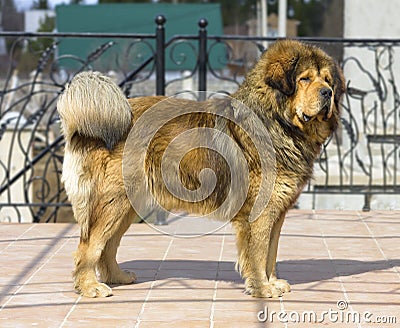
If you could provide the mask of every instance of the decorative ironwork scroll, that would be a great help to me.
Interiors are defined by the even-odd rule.
[[[207,36],[205,20],[199,22],[199,35],[179,35],[165,41],[163,35],[165,18],[156,17],[156,34],[142,35],[93,35],[41,33],[33,34],[1,32],[0,38],[5,38],[9,55],[1,59],[0,87],[0,221],[37,222],[72,222],[72,213],[61,180],[61,172],[63,157],[63,143],[56,106],[58,97],[66,85],[76,73],[86,70],[100,70],[112,77],[129,97],[158,94],[173,94],[183,91],[205,90],[232,93],[242,81],[246,72],[254,63],[266,44],[274,39],[237,36]],[[315,177],[304,192],[315,195],[324,194],[353,194],[365,196],[364,208],[369,210],[371,196],[377,194],[400,195],[400,126],[400,101],[398,72],[400,68],[400,40],[302,39],[306,42],[316,42],[327,49],[333,47],[344,70],[347,82],[347,91],[342,102],[341,127],[326,144],[315,166]],[[94,45],[88,53],[78,53],[68,50],[75,39]]]

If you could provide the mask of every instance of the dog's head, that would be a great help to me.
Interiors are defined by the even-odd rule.
[[[274,91],[277,104],[276,109],[285,113],[276,113],[310,136],[315,137],[317,142],[321,143],[328,137],[337,126],[339,118],[339,103],[342,95],[345,90],[345,81],[341,70],[337,63],[322,50],[314,46],[291,40],[283,40],[275,43],[263,54],[258,65],[258,70],[262,70],[264,88]]]

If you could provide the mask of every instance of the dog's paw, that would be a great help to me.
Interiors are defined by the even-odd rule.
[[[267,282],[259,282],[252,279],[247,279],[245,285],[245,293],[258,298],[276,298],[282,296],[283,292],[279,289],[277,288],[273,285]]]
[[[280,290],[283,293],[288,293],[291,291],[291,287],[289,283],[286,280],[282,279],[272,279],[274,280],[270,280],[270,284],[276,289]]]
[[[135,273],[127,270],[119,270],[118,272],[113,274],[112,277],[105,283],[112,284],[129,284],[134,283],[137,279]]]
[[[97,283],[86,284],[82,286],[78,287],[76,287],[77,291],[83,296],[92,298],[99,297],[107,297],[112,295],[112,289],[107,285],[103,283],[95,282]]]

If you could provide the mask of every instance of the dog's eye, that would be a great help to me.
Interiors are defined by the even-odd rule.
[[[299,81],[304,82],[310,82],[311,81],[310,77],[301,77],[299,80]]]

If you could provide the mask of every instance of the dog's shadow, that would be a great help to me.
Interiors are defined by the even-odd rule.
[[[207,280],[233,282],[241,282],[242,280],[237,272],[235,272],[235,263],[224,261],[184,260],[135,260],[121,263],[121,268],[135,271],[138,277],[138,284],[155,280],[170,279],[184,279]],[[400,259],[373,261],[364,261],[341,259],[306,259],[302,260],[293,260],[281,261],[277,263],[277,267],[278,275],[287,280],[293,285],[328,280],[338,277],[355,275],[374,271],[387,270],[400,265]]]

